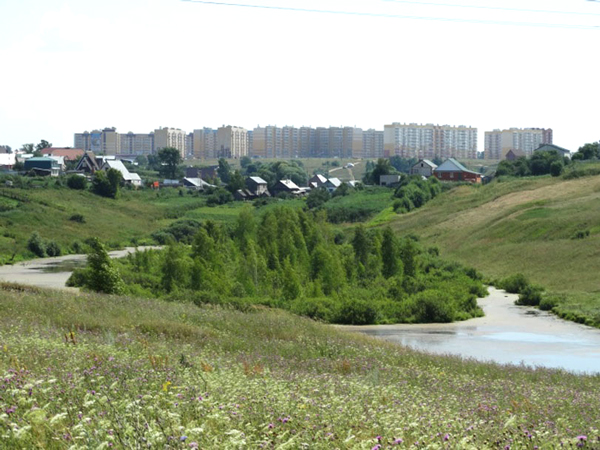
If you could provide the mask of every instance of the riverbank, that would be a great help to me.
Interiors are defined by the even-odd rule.
[[[80,291],[78,288],[66,287],[66,282],[70,276],[74,267],[86,265],[87,255],[83,254],[76,254],[57,257],[52,257],[20,262],[13,265],[6,265],[0,266],[0,281],[22,284],[43,288],[62,289],[74,292]],[[127,247],[122,250],[117,250],[109,252],[110,258],[121,258],[134,251],[161,247],[144,246],[146,247]]]
[[[514,301],[519,297],[490,286],[490,296],[477,300],[486,316],[465,321],[445,324],[405,324],[357,327],[353,326],[341,327],[346,330],[358,332],[423,351],[435,354],[449,354],[484,361],[491,361],[499,363],[537,367],[559,368],[577,373],[600,373],[600,330],[576,323],[565,321],[550,313],[531,307],[515,306]]]

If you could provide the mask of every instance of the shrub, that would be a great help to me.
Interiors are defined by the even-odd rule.
[[[49,241],[46,245],[46,252],[48,256],[53,257],[60,256],[62,253],[61,247],[54,241]]]
[[[37,256],[42,258],[46,256],[46,246],[43,240],[37,231],[30,236],[27,245],[28,250],[35,254]]]
[[[498,287],[510,293],[520,294],[529,284],[528,279],[524,275],[519,273],[505,278],[498,283]]]
[[[70,189],[81,190],[85,190],[87,187],[88,183],[86,177],[78,175],[70,175],[67,179],[67,185]]]
[[[191,244],[195,235],[202,225],[199,221],[191,219],[182,219],[171,224],[166,228],[161,230],[153,234],[152,236],[159,244],[163,245],[167,244],[169,240],[172,240],[186,244]]]
[[[560,295],[554,294],[552,295],[547,295],[543,296],[539,304],[539,309],[545,311],[551,311],[555,307],[565,300],[565,295]]]
[[[350,299],[344,302],[338,310],[336,323],[355,325],[366,325],[375,323],[377,313],[376,309],[364,300]]]
[[[558,161],[553,161],[550,166],[550,173],[553,177],[557,177],[561,175],[562,174],[564,170],[564,166],[562,162],[557,160]]]
[[[573,235],[571,239],[583,239],[590,236],[590,231],[588,230],[579,230]]]
[[[411,300],[413,308],[413,314],[417,322],[424,323],[442,323],[453,322],[455,315],[455,309],[451,298],[447,293],[434,289],[429,289],[416,294]]]
[[[73,221],[79,223],[84,223],[86,222],[85,217],[81,214],[74,214],[68,219],[71,221]]]
[[[542,296],[543,288],[536,286],[528,285],[521,290],[518,300],[514,303],[518,305],[531,306],[539,306],[542,300]]]

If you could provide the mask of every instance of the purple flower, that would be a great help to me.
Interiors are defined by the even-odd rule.
[[[381,449],[381,446],[382,445],[378,444],[376,445],[371,449],[373,450],[377,450]]]
[[[587,436],[585,435],[579,435],[578,437],[577,435],[577,440],[582,441],[587,441]]]
[[[183,442],[186,440],[187,440],[187,436],[183,435],[185,436],[181,436],[180,439],[180,441]]]
[[[403,439],[399,438],[393,441],[393,445],[398,445],[402,443],[403,443]]]
[[[447,441],[451,438],[450,437],[449,433],[446,433],[443,438],[443,441]]]

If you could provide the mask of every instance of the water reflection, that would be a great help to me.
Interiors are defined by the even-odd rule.
[[[479,301],[485,313],[485,317],[470,320],[466,322],[449,324],[391,325],[360,327],[349,327],[350,329],[416,349],[437,354],[451,354],[486,361],[494,361],[499,363],[558,368],[580,373],[600,373],[600,330],[561,320],[546,312],[533,309],[514,306],[515,296],[490,288],[491,296]]]

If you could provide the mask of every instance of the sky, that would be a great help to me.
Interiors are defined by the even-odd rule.
[[[0,144],[15,148],[44,139],[56,146],[73,146],[73,133],[114,126],[120,132],[146,133],[165,125],[190,132],[197,128],[236,125],[251,129],[257,126],[351,126],[380,129],[391,122],[460,125],[478,127],[480,152],[485,131],[515,127],[553,128],[555,144],[574,151],[583,144],[600,140],[600,1],[580,0],[229,0],[233,3],[270,7],[254,8],[175,0],[0,0]]]

